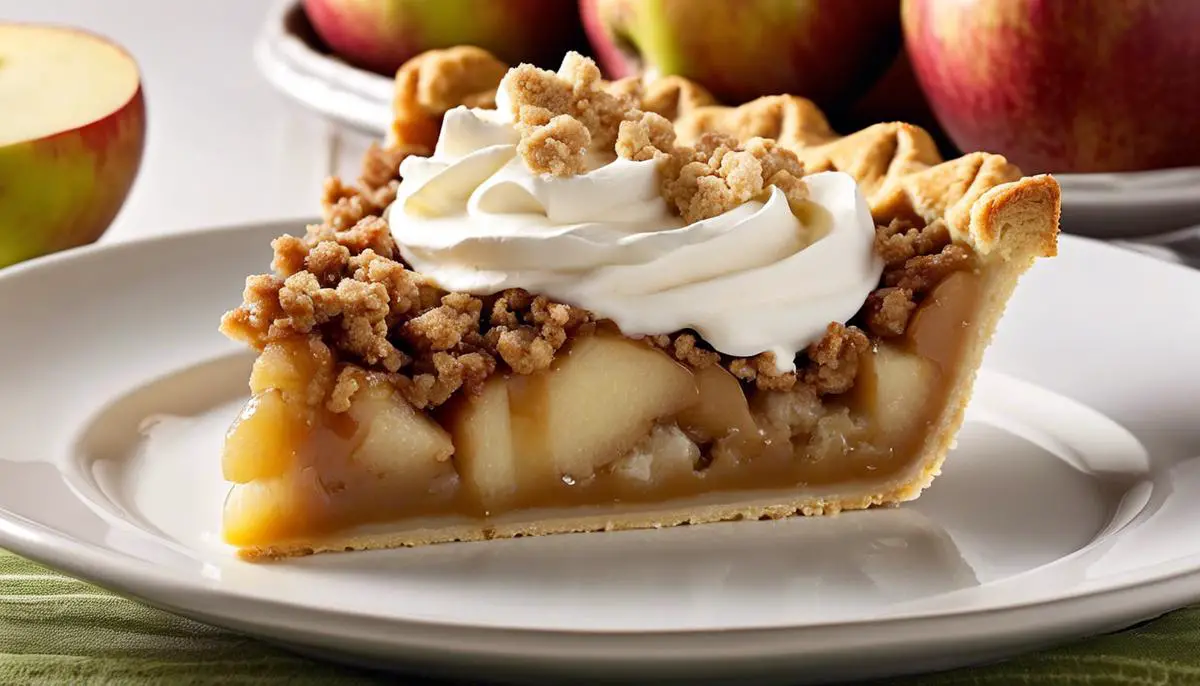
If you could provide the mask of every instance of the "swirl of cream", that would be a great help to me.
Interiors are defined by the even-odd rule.
[[[883,265],[873,248],[874,223],[852,176],[835,171],[806,176],[810,201],[794,209],[780,190],[772,187],[766,197],[705,220],[686,225],[661,197],[655,162],[593,157],[586,173],[566,178],[532,174],[516,152],[518,136],[505,114],[459,107],[447,113],[438,145],[430,158],[409,157],[401,164],[402,184],[387,217],[405,261],[446,290],[482,295],[519,287],[588,309],[615,322],[626,335],[650,335],[692,328],[718,351],[741,358],[772,350],[781,370],[791,369],[796,353],[821,337],[830,322],[850,319],[877,285]]]

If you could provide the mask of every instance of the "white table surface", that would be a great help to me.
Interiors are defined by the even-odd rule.
[[[31,21],[60,23],[88,29],[107,36],[131,52],[140,65],[148,112],[148,136],[141,170],[127,202],[103,240],[109,241],[198,227],[286,217],[307,217],[317,214],[320,182],[339,162],[332,158],[334,127],[279,95],[260,77],[253,63],[252,46],[270,3],[264,0],[0,0],[0,21]]]

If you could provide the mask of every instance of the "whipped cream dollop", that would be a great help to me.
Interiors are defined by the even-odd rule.
[[[447,112],[433,156],[405,158],[400,168],[403,180],[387,218],[405,261],[445,290],[484,295],[517,287],[586,309],[615,322],[626,335],[664,334],[691,328],[718,351],[741,358],[774,351],[779,370],[791,370],[796,353],[821,337],[830,321],[844,322],[856,313],[878,283],[883,266],[873,247],[875,223],[853,177],[841,172],[806,175],[810,199],[795,212],[779,188],[716,217],[688,224],[675,214],[661,195],[659,173],[654,160],[634,161],[601,154],[590,156],[586,173],[565,177],[534,174],[517,153],[519,138],[507,106],[496,110],[457,108]]]

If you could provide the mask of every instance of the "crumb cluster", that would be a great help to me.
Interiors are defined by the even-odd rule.
[[[643,113],[639,119],[621,123],[615,150],[619,156],[636,161],[655,159],[659,161],[663,195],[685,221],[694,222],[720,215],[751,200],[760,198],[770,186],[778,187],[795,207],[807,198],[807,189],[803,181],[804,167],[793,152],[767,139],[753,138],[741,143],[732,137],[717,133],[705,134],[693,145],[678,145],[672,123],[655,113]]]
[[[511,70],[502,83],[511,107],[514,120],[521,135],[518,151],[532,171],[560,176],[579,174],[585,171],[585,157],[589,151],[611,149],[620,124],[636,107],[632,97],[616,95],[606,89],[599,70],[593,61],[573,52],[567,55],[557,73],[524,64]]]
[[[911,220],[895,219],[888,224],[876,227],[875,251],[883,258],[885,265],[880,287],[868,296],[861,315],[869,332],[881,337],[895,337],[903,334],[912,313],[921,299],[953,272],[973,268],[974,256],[968,247],[953,242],[947,224],[940,219],[923,226],[916,225]]]
[[[690,111],[712,96],[687,89],[678,82],[654,93],[635,82],[620,82],[620,86],[606,85],[593,61],[570,52],[557,73],[524,64],[510,71],[502,82],[521,136],[518,150],[530,171],[564,177],[586,172],[589,152],[610,153],[635,161],[657,160],[661,172],[663,197],[688,223],[714,217],[761,196],[768,187],[775,186],[784,191],[790,202],[801,203],[807,195],[803,180],[804,168],[794,152],[769,139],[751,138],[741,143],[732,136],[715,133],[702,135],[693,145],[678,144],[673,121],[658,113],[640,108],[652,94],[650,103],[666,111],[678,111],[684,102]]]
[[[533,171],[561,176],[582,173],[587,153],[601,148],[628,160],[656,160],[662,171],[662,193],[687,222],[715,216],[762,195],[770,185],[781,189],[793,204],[805,201],[804,166],[789,146],[759,136],[759,132],[791,137],[825,134],[804,122],[814,115],[786,96],[756,101],[743,108],[710,108],[712,96],[684,79],[603,81],[593,62],[572,53],[557,73],[523,65],[511,70],[486,52],[472,47],[427,52],[406,64],[396,76],[396,120],[386,146],[371,146],[356,185],[330,178],[323,192],[324,222],[307,227],[304,237],[285,235],[273,241],[272,273],[247,278],[243,304],[225,315],[221,327],[224,334],[260,349],[271,343],[306,337],[325,348],[338,362],[337,378],[325,406],[340,413],[371,374],[386,378],[417,409],[435,408],[459,392],[476,392],[497,369],[528,375],[548,368],[567,341],[605,325],[585,310],[516,289],[485,297],[443,291],[404,264],[382,213],[396,196],[399,163],[408,154],[429,154],[436,142],[442,113],[458,105],[495,107],[494,94],[502,78],[521,134],[520,152]],[[944,221],[925,224],[895,219],[877,228],[876,249],[887,265],[880,285],[849,324],[831,323],[823,336],[798,357],[796,371],[779,373],[773,352],[742,359],[720,355],[690,330],[646,337],[645,341],[695,369],[720,364],[744,382],[764,391],[802,391],[816,398],[851,390],[871,335],[882,338],[902,336],[919,301],[949,273],[973,265],[970,249],[953,241]],[[696,121],[719,116],[710,131],[679,135],[673,118]]]

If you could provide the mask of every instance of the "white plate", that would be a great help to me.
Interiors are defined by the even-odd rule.
[[[1021,287],[991,351],[966,425],[941,477],[924,497],[908,506],[835,517],[448,545],[379,553],[331,555],[267,565],[239,563],[219,541],[219,448],[223,430],[243,395],[250,357],[215,331],[218,316],[239,298],[244,275],[267,267],[270,238],[298,224],[220,229],[64,253],[0,273],[0,546],[178,613],[340,659],[468,677],[730,678],[796,682],[887,675],[974,663],[1129,624],[1200,598],[1200,371],[1200,274],[1083,239],[1065,238],[1060,257],[1037,265]]]

